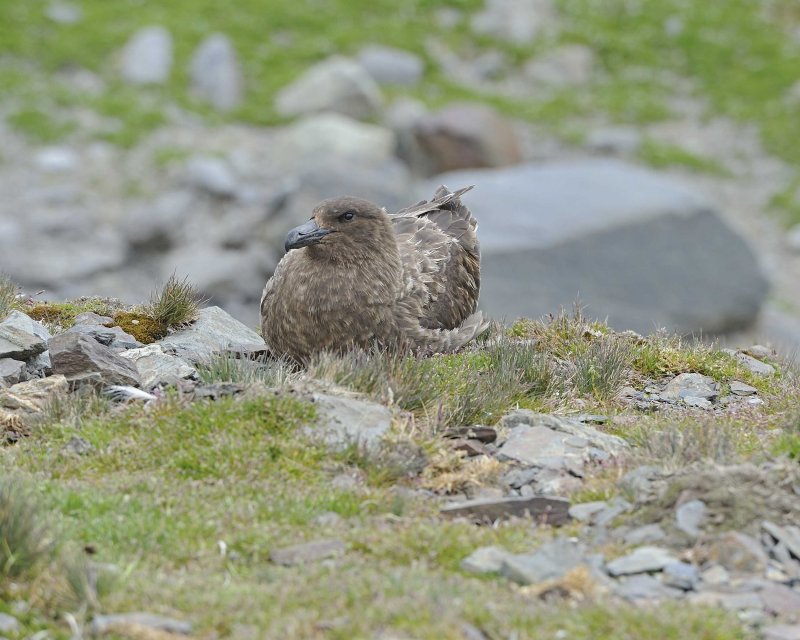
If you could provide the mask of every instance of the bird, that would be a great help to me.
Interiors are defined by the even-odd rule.
[[[378,349],[389,352],[428,354],[455,352],[489,327],[481,311],[476,311],[480,288],[480,254],[476,219],[460,199],[472,186],[451,191],[442,184],[429,202],[425,200],[392,214],[373,202],[349,195],[327,199],[316,205],[309,221],[287,232],[284,255],[263,290],[260,307],[262,335],[271,353],[305,364],[319,352]]]

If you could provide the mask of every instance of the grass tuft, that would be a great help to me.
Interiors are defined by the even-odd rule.
[[[196,317],[200,307],[205,301],[201,297],[197,289],[188,281],[188,277],[180,279],[173,273],[159,292],[154,292],[146,309],[148,315],[161,327],[167,328],[178,327],[192,322]]]
[[[6,477],[0,479],[0,577],[6,579],[19,577],[30,573],[50,560],[53,555],[55,547],[55,540],[37,503],[28,490],[16,481]]]
[[[197,372],[201,381],[205,383],[226,382],[246,384],[260,383],[270,387],[282,386],[289,383],[298,377],[295,365],[286,358],[274,359],[267,356],[261,356],[255,359],[239,358],[235,354],[223,353],[213,357],[208,361],[197,366]]]
[[[16,297],[18,288],[14,282],[5,274],[0,273],[0,321],[5,319],[16,305]]]

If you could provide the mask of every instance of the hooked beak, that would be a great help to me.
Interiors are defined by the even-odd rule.
[[[323,238],[330,233],[330,230],[319,227],[313,218],[306,223],[291,230],[287,235],[285,243],[285,249],[288,253],[289,250],[303,247],[317,243]]]

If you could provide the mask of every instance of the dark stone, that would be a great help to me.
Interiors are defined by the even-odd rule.
[[[558,526],[566,523],[571,519],[568,512],[570,505],[569,501],[563,498],[540,496],[529,498],[519,498],[515,497],[489,500],[474,500],[443,507],[441,511],[442,515],[451,518],[466,518],[480,524],[491,523],[495,521],[512,517],[526,517],[537,520],[542,524]]]
[[[136,368],[132,363],[118,355],[114,350],[101,344],[89,336],[79,333],[64,333],[52,338],[49,342],[49,348],[53,371],[69,378],[92,373],[101,373],[106,384],[139,385],[139,375]]]

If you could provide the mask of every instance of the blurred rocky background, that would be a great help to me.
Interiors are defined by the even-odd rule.
[[[173,273],[188,277],[214,302],[254,327],[262,286],[281,256],[285,232],[306,218],[320,198],[347,193],[375,200],[391,211],[431,195],[438,184],[477,187],[464,198],[479,220],[485,266],[481,305],[497,319],[553,313],[580,298],[589,315],[607,319],[616,328],[649,332],[660,326],[688,333],[721,334],[743,331],[785,346],[800,344],[800,13],[796,0],[713,2],[698,0],[242,0],[225,3],[214,0],[29,0],[0,3],[0,268],[32,294],[48,299],[94,294],[141,302]]]

